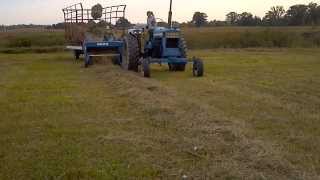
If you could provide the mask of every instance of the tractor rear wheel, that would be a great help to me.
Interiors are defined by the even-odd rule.
[[[186,40],[182,37],[179,42],[179,48],[181,52],[182,56],[182,58],[187,58],[187,50],[188,52],[187,48],[187,44]]]
[[[183,58],[187,58],[187,44],[184,38],[182,38],[184,37],[180,38],[179,44],[179,48],[181,53],[181,57]],[[185,71],[186,65],[187,64],[171,64],[173,70],[171,71]],[[170,70],[170,67],[169,68]]]
[[[139,61],[140,52],[139,51],[139,43],[137,38],[136,38],[132,35],[129,34],[125,36],[123,40],[124,44],[124,50],[122,56],[122,60],[121,65],[123,69],[135,71],[137,72],[138,71]]]

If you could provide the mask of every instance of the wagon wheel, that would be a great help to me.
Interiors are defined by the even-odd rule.
[[[80,54],[76,49],[74,52],[74,56],[76,60],[79,60],[80,58]]]
[[[142,73],[144,77],[149,78],[150,78],[151,74],[150,76],[151,72],[150,74],[150,63],[149,58],[147,59],[142,59],[141,66],[142,66],[141,71],[142,69],[141,73]]]
[[[84,67],[86,68],[90,67],[88,66],[94,64],[92,63],[92,59],[88,54],[87,56],[86,54],[85,59]]]

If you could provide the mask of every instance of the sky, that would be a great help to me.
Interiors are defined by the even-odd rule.
[[[133,23],[144,23],[146,20],[146,13],[149,9],[154,12],[157,18],[167,19],[170,0],[0,0],[0,24],[10,25],[15,24],[51,24],[59,22],[63,22],[63,16],[62,9],[66,6],[81,2],[83,3],[85,8],[91,8],[94,4],[99,3],[105,6],[123,4],[127,4],[127,13],[126,17]],[[292,5],[297,4],[307,4],[313,0],[187,0],[173,0],[173,20],[181,22],[190,21],[194,12],[199,11],[207,13],[209,20],[224,20],[227,13],[234,11],[239,13],[245,11],[250,12],[261,17],[263,17],[266,11],[270,9],[270,7],[277,5],[283,5],[286,9]],[[314,2],[319,3],[319,1],[315,1]]]

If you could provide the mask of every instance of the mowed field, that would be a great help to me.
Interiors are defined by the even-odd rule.
[[[139,74],[128,72],[110,64],[93,66],[85,70],[80,63],[75,62],[70,53],[64,52],[41,54],[0,54],[0,179],[320,179],[320,49],[215,49],[213,50],[192,50],[190,56],[196,55],[204,59],[206,71],[205,78],[192,78],[190,66],[186,72],[169,72],[165,66],[154,66],[151,79],[142,78]]]

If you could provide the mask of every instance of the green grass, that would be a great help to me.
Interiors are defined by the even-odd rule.
[[[320,47],[320,29],[317,27],[213,27],[211,28],[187,28],[183,29],[184,34],[186,39],[188,43],[189,48],[194,49],[226,48],[236,48],[259,47],[264,47],[268,48],[273,47],[288,47],[292,48],[297,47]]]
[[[184,174],[189,178],[203,179],[317,179],[320,174],[320,138],[319,122],[320,118],[320,60],[319,49],[258,49],[236,50],[202,50],[192,51],[190,55],[197,55],[205,60],[206,76],[202,78],[193,78],[190,71],[173,73],[167,71],[166,67],[153,66],[152,79],[145,79],[134,73],[126,72],[112,65],[96,65],[86,70],[72,60],[72,55],[68,53],[0,55],[0,175],[0,179],[181,179]]]
[[[0,40],[1,38],[0,44],[0,48],[23,48],[38,47],[59,46],[64,46],[65,42],[64,32],[62,31],[58,31],[54,32],[16,32],[0,33]]]
[[[283,48],[284,47],[295,48],[300,47],[311,48],[320,46],[320,31],[319,27],[212,27],[208,28],[184,28],[182,29],[184,36],[187,40],[188,48],[193,49],[229,48],[237,48],[260,47],[270,48],[277,47]],[[20,32],[0,33],[0,52],[12,52],[12,49],[21,48],[25,48],[32,52],[37,52],[37,49],[47,47],[65,46],[64,31],[57,31],[55,32]]]

